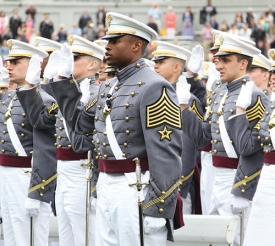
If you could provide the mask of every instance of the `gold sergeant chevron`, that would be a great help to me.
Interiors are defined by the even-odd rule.
[[[166,92],[166,87],[163,87],[161,97],[154,103],[153,104],[146,107],[146,114],[147,118],[146,123],[147,128],[152,128],[165,124],[169,125],[175,128],[181,129],[182,127],[181,118],[181,114],[180,109],[177,105],[173,103],[169,97]]]

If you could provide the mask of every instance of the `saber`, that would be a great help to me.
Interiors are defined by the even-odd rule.
[[[244,211],[242,211],[240,215],[240,246],[242,246],[244,241]]]
[[[91,187],[91,173],[93,165],[92,160],[92,152],[90,149],[88,152],[88,162],[84,164],[81,164],[81,166],[85,166],[86,168],[86,205],[86,225],[85,242],[85,246],[89,246],[89,219],[90,205]]]
[[[30,217],[30,246],[34,246],[35,245],[34,242],[34,217],[32,217],[34,216]]]
[[[129,184],[129,186],[136,186],[138,191],[138,202],[139,220],[140,238],[140,245],[142,246],[146,245],[144,243],[144,235],[143,218],[143,203],[140,199],[139,192],[142,191],[142,186],[144,185],[148,185],[149,183],[150,182],[142,183],[141,180],[141,170],[139,157],[138,159],[137,157],[132,160],[135,162],[136,166],[136,171],[135,169],[136,174],[137,182],[133,184]]]

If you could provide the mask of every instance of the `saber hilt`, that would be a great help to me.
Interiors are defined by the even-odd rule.
[[[141,180],[141,170],[140,161],[138,157],[137,157],[132,160],[135,162],[136,166],[135,173],[136,171],[137,182],[135,183],[129,184],[129,186],[136,186],[138,191],[141,191],[142,190],[142,186],[145,185],[149,185],[149,182],[142,183]]]
[[[32,217],[34,216],[30,217],[30,246],[34,246],[35,245],[34,242],[34,217]]]

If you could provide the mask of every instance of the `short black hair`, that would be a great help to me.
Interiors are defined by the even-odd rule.
[[[148,44],[149,42],[146,40],[140,37],[132,35],[128,35],[131,36],[133,41],[135,41],[140,40],[142,43],[142,47],[141,50],[143,56],[145,52]]]

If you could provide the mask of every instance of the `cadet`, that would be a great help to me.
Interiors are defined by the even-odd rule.
[[[275,239],[272,227],[274,219],[274,208],[273,206],[275,197],[274,188],[274,178],[275,174],[274,163],[275,165],[274,152],[275,141],[274,134],[274,114],[275,102],[274,98],[271,98],[269,109],[266,110],[266,118],[261,122],[260,127],[259,137],[262,141],[261,145],[264,147],[264,164],[262,168],[259,181],[256,192],[253,199],[251,211],[247,227],[246,234],[243,246],[258,245],[275,245]],[[275,49],[269,49],[268,55],[272,62],[270,65],[270,61],[266,58],[263,60],[258,60],[258,66],[259,64],[263,67],[268,68],[271,74],[271,81],[275,81]]]
[[[36,168],[36,164],[39,160],[39,155],[34,154],[33,159],[34,166],[32,172],[32,179],[36,188],[33,188],[33,182],[30,183],[31,154],[34,152],[40,152],[36,148],[41,148],[41,146],[34,146],[34,141],[37,144],[40,128],[42,130],[44,117],[43,113],[45,109],[50,107],[54,100],[49,96],[41,91],[40,94],[43,99],[43,107],[40,108],[41,114],[37,114],[37,121],[39,130],[33,128],[28,118],[19,101],[15,91],[8,90],[2,99],[1,107],[0,122],[1,131],[0,133],[2,154],[0,155],[1,195],[1,204],[3,219],[3,227],[5,242],[14,245],[30,245],[30,219],[28,215],[32,213],[32,208],[39,210],[39,215],[34,217],[34,225],[35,230],[44,233],[35,233],[34,238],[34,243],[38,245],[48,245],[48,237],[50,214],[50,206],[51,196],[54,190],[55,172],[41,172]],[[8,68],[10,76],[10,81],[17,84],[18,88],[25,86],[27,82],[31,83],[39,81],[40,67],[43,58],[47,57],[47,53],[31,45],[15,40],[8,40],[9,53],[8,57],[9,63]],[[25,200],[30,213],[26,215],[25,206]],[[35,93],[39,92],[37,89]]]
[[[178,188],[180,182],[182,141],[181,136],[181,116],[177,96],[174,89],[167,81],[147,67],[142,57],[148,43],[157,37],[156,33],[149,27],[133,19],[117,13],[109,12],[106,18],[108,29],[105,39],[109,40],[105,56],[108,65],[116,66],[118,70],[116,78],[106,81],[100,88],[97,105],[96,114],[89,117],[83,113],[83,108],[79,102],[81,95],[78,91],[75,83],[71,83],[72,79],[68,64],[71,59],[70,50],[65,46],[58,73],[62,81],[51,83],[52,88],[56,96],[60,108],[70,127],[78,133],[90,133],[95,120],[95,132],[99,139],[98,144],[100,145],[99,168],[100,173],[97,185],[97,194],[98,198],[96,215],[96,245],[140,245],[139,223],[136,188],[128,184],[136,182],[135,164],[132,158],[139,158],[142,172],[142,181],[150,180],[150,184],[144,190],[143,212],[144,216],[145,245],[166,245],[167,238],[172,240],[173,224],[171,220],[174,216],[175,212]],[[74,94],[67,94],[69,90],[74,90]],[[140,199],[143,200],[142,192]]]
[[[185,67],[186,61],[191,57],[187,66],[189,77],[194,77],[194,75],[198,73],[202,65],[203,59],[203,47],[197,46],[192,49],[192,53],[188,50],[180,46],[160,41],[154,41],[152,44],[154,48],[153,54],[154,56],[152,60],[155,62],[155,71],[166,79],[172,85],[175,90],[177,90],[177,84],[179,80],[184,80],[187,84],[186,78],[181,74]],[[184,214],[192,214],[195,209],[195,199],[196,195],[195,188],[191,185],[195,168],[197,152],[197,148],[186,135],[183,131],[182,133],[183,149],[181,160],[182,158],[182,175],[185,177],[180,186],[180,194],[183,199],[184,207],[183,205]],[[200,102],[197,97],[192,94],[189,103],[190,110],[193,110],[197,115],[202,122],[204,113]],[[196,85],[200,85],[197,81]]]
[[[73,133],[67,125],[65,120],[60,110],[57,115],[56,124],[56,150],[58,174],[57,182],[56,199],[57,214],[59,234],[59,241],[60,245],[85,245],[86,205],[86,167],[82,165],[87,163],[87,151],[95,148],[92,143],[93,139],[92,130],[86,135],[78,135]],[[69,35],[68,42],[73,52],[73,59],[69,65],[73,70],[72,74],[79,84],[82,92],[81,104],[85,108],[85,112],[89,112],[93,107],[96,102],[95,98],[98,93],[98,87],[94,76],[99,69],[104,56],[105,50],[102,46],[83,38],[75,35]],[[44,77],[51,79],[57,75],[58,63],[60,56],[57,52],[53,52],[45,69]],[[94,227],[90,226],[90,245],[94,245]],[[86,145],[83,150],[83,144]],[[86,149],[87,144],[90,144]]]
[[[186,119],[183,123],[183,129],[189,136],[193,136],[194,141],[199,145],[205,145],[212,137],[212,152],[213,164],[216,168],[216,174],[213,189],[210,214],[216,214],[227,215],[238,214],[243,208],[247,208],[245,215],[244,222],[247,223],[247,219],[249,215],[249,201],[242,207],[244,201],[252,200],[257,185],[257,181],[259,177],[259,169],[258,165],[251,165],[256,158],[261,158],[262,151],[258,148],[253,155],[245,152],[247,144],[239,141],[236,129],[241,125],[234,125],[234,118],[228,120],[230,116],[236,115],[236,105],[245,109],[250,128],[254,128],[263,115],[264,111],[268,104],[268,100],[264,93],[250,82],[250,78],[247,74],[252,63],[252,56],[260,54],[260,50],[240,40],[236,36],[225,34],[220,35],[221,45],[217,54],[219,61],[216,66],[221,75],[221,80],[228,82],[227,88],[229,92],[220,94],[220,100],[216,103],[220,105],[217,114],[219,118],[212,116],[211,124],[207,123],[202,124],[187,110],[183,110],[182,116]],[[245,101],[243,95],[250,86],[252,87],[252,99]],[[238,228],[234,241],[234,245],[239,245],[240,241]],[[186,107],[182,105],[182,110]],[[245,181],[245,177],[250,178]],[[255,146],[255,149],[259,147]]]
[[[6,68],[2,66],[2,69],[0,64],[1,73],[0,71],[0,101],[1,99],[8,89],[9,77],[7,68]],[[0,58],[1,59],[0,63],[2,63],[2,59]]]
[[[54,125],[56,120],[54,115],[57,113],[57,108],[52,105],[56,105],[55,99],[51,97],[51,105],[47,108],[43,107],[43,98],[48,97],[44,90],[40,89],[41,75],[43,69],[44,72],[44,67],[48,60],[47,56],[42,62],[40,74],[35,74],[35,75],[30,83],[26,84],[25,89],[30,89],[17,92],[18,98],[33,128],[35,128],[34,135],[34,151],[35,153],[29,193],[30,198],[35,198],[37,194],[42,197],[43,197],[44,201],[51,202],[53,212],[56,216],[55,201],[55,195],[57,171],[56,149],[54,145],[55,141],[55,129]],[[60,49],[61,44],[51,40],[39,37],[35,38],[35,46],[47,52],[48,54],[55,50]],[[33,202],[28,201],[25,206],[27,214],[31,216],[36,216],[39,212],[39,203],[32,201]],[[35,71],[35,69],[40,70],[37,64],[33,64],[32,70]],[[44,184],[49,182],[52,179],[51,185],[47,185],[46,190]],[[49,90],[44,86],[43,89]],[[36,93],[39,89],[40,93]],[[44,112],[40,111],[44,109]]]

